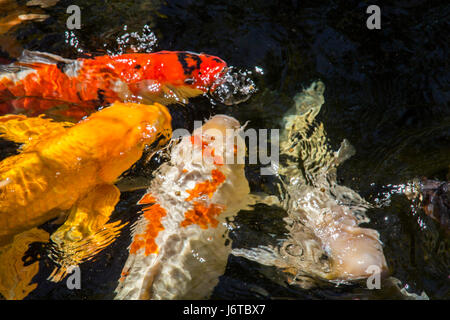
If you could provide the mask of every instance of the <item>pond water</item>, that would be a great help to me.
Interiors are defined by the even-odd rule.
[[[223,113],[234,116],[242,123],[249,121],[248,128],[278,128],[282,116],[293,104],[293,97],[314,81],[320,80],[326,85],[325,102],[317,118],[323,123],[332,148],[337,151],[341,140],[348,139],[357,152],[338,169],[338,182],[356,191],[374,206],[367,214],[372,221],[366,225],[379,231],[385,255],[391,272],[409,292],[420,294],[424,291],[430,299],[448,299],[450,295],[450,264],[449,239],[442,232],[438,224],[397,190],[412,179],[425,177],[442,181],[450,181],[450,89],[448,37],[450,8],[444,1],[384,1],[381,7],[381,30],[369,30],[366,25],[368,3],[356,1],[225,1],[217,0],[123,1],[93,1],[81,0],[76,3],[81,9],[81,30],[68,30],[66,9],[73,1],[60,1],[46,8],[32,9],[49,16],[42,21],[24,21],[0,36],[1,59],[7,61],[19,55],[22,49],[42,51],[72,58],[93,54],[119,53],[134,50],[141,52],[172,50],[203,52],[221,57],[230,65],[250,71],[259,91],[249,100],[237,106],[212,105],[206,97],[194,98],[183,110],[172,106],[176,126],[191,128],[193,120],[203,120],[213,114]],[[354,286],[307,290],[286,284],[274,268],[261,266],[243,258],[230,256],[226,270],[214,292],[212,299],[257,298],[296,298],[335,299],[353,297]],[[125,249],[130,240],[129,232],[125,232],[93,261],[80,266],[84,278],[82,290],[68,291],[65,285],[45,282],[51,263],[42,257],[40,263],[41,270],[35,279],[40,285],[27,298],[100,299],[111,298],[127,253]],[[250,213],[241,211],[234,224],[239,227],[229,233],[236,247],[249,246],[282,238],[286,231],[280,221],[286,214],[281,208],[260,204]],[[144,191],[124,192],[113,215],[115,219],[134,221],[138,207],[136,203]],[[253,192],[277,193],[273,178],[259,176],[259,165],[247,165],[246,174]],[[161,160],[155,158],[150,168],[135,167],[131,174],[149,175]],[[11,144],[1,143],[2,158],[13,153]],[[46,249],[37,243],[28,253],[33,257]],[[374,293],[362,291],[361,297],[372,298]],[[49,224],[44,226],[48,231],[56,228]],[[378,298],[392,298],[387,293]]]

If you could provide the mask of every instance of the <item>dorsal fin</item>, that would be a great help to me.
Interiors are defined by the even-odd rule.
[[[37,63],[52,64],[65,63],[65,64],[73,62],[73,60],[64,58],[60,56],[48,53],[36,51],[23,50],[22,54],[19,58],[17,62],[17,63],[22,64],[26,64],[24,65]]]
[[[193,88],[186,86],[175,86],[168,83],[160,83],[159,81],[146,79],[141,81],[129,84],[125,87],[125,91],[129,89],[144,99],[144,104],[149,104],[157,102],[165,105],[174,103],[183,105],[187,103],[189,98],[198,96],[204,93],[201,89]],[[125,93],[119,93],[119,95],[124,94]]]
[[[61,64],[68,65],[77,60],[66,59],[57,55],[52,54],[43,52],[35,51],[24,50],[18,60],[10,64],[6,65],[0,65],[0,73],[16,73],[27,70],[34,70],[38,68],[40,64],[54,64],[56,65]]]
[[[25,66],[17,65],[14,63],[7,65],[0,65],[0,73],[17,73],[26,70],[30,70],[31,68]]]

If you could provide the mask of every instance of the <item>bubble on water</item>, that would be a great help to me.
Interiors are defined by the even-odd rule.
[[[82,53],[85,51],[81,48],[80,44],[80,41],[79,41],[77,36],[74,31],[65,31],[65,43],[76,49],[78,53]]]
[[[225,74],[219,78],[216,82],[216,86],[211,94],[213,98],[224,104],[229,105],[237,104],[245,101],[249,99],[253,93],[257,92],[256,86],[252,79],[249,76],[253,73],[250,71],[246,71],[238,70],[233,67],[229,67]]]
[[[113,56],[123,54],[127,52],[139,52],[148,53],[152,52],[154,47],[156,46],[157,40],[156,36],[153,32],[148,25],[144,25],[144,26],[140,32],[128,32],[128,27],[126,24],[123,28],[124,33],[116,38],[116,42],[119,47],[114,50],[107,50],[108,54]],[[107,47],[107,43],[102,46]]]
[[[411,182],[407,182],[409,183],[394,185],[396,184],[388,184],[382,187],[383,191],[379,192],[374,200],[375,203],[378,208],[387,207],[385,206],[390,206],[392,196],[398,194],[407,194],[412,191],[415,187],[413,183]]]
[[[263,68],[256,66],[255,67],[255,72],[261,75],[264,75],[264,71]]]

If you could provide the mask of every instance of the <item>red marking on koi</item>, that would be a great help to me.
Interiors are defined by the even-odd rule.
[[[154,253],[158,253],[158,247],[155,240],[158,235],[160,231],[164,230],[164,226],[162,225],[161,220],[167,213],[167,211],[157,203],[155,198],[149,194],[147,194],[138,202],[139,204],[146,203],[153,203],[150,206],[143,209],[143,214],[142,218],[147,220],[146,230],[141,234],[135,235],[130,247],[130,254],[135,254],[139,249],[144,248],[144,252],[145,256]]]
[[[180,225],[181,227],[185,227],[192,224],[196,224],[200,226],[200,228],[205,229],[209,228],[209,223],[214,229],[218,224],[218,220],[215,218],[227,208],[223,205],[217,204],[210,204],[209,206],[205,206],[204,202],[194,202],[194,208],[189,210],[185,213],[185,220],[182,221]]]
[[[208,142],[206,141],[205,137],[199,136],[191,136],[190,139],[191,139],[191,143],[194,145],[200,146],[202,149],[202,157],[207,156],[208,156],[212,157],[214,165],[220,166],[224,164],[223,157],[215,155],[215,149],[210,147]],[[211,137],[211,140],[214,140],[214,137]]]
[[[207,181],[197,183],[194,188],[190,190],[185,191],[190,195],[184,201],[190,201],[196,198],[206,195],[211,198],[217,189],[226,179],[225,175],[219,170],[213,169],[211,173],[212,175],[212,180],[205,180]]]

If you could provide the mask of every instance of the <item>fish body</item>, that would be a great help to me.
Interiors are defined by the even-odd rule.
[[[167,109],[161,105],[124,104],[117,102],[111,106],[95,113],[76,124],[57,122],[41,117],[31,118],[21,115],[9,115],[0,117],[0,137],[23,144],[19,154],[7,158],[0,162],[0,246],[10,243],[15,235],[38,226],[65,213],[69,215],[66,221],[50,238],[64,253],[76,260],[66,262],[73,266],[96,253],[94,248],[100,249],[112,241],[120,228],[117,223],[107,224],[108,219],[119,199],[120,193],[114,183],[119,176],[141,157],[145,147],[156,142],[160,138],[162,144],[171,134],[171,117]],[[83,254],[81,249],[85,244],[90,249]]]
[[[186,136],[172,149],[170,162],[165,164],[156,172],[155,177],[146,193],[139,202],[144,206],[142,214],[133,228],[132,242],[129,247],[129,256],[123,269],[121,278],[116,291],[116,299],[200,299],[208,297],[218,282],[218,277],[223,274],[231,248],[231,242],[225,235],[227,228],[226,221],[236,215],[238,211],[246,205],[249,186],[244,173],[243,154],[235,153],[238,148],[245,150],[245,144],[241,137],[236,135],[240,125],[235,119],[222,115],[218,115],[207,121],[202,128],[202,134],[197,128],[191,136]],[[228,148],[220,137],[228,128],[232,134],[227,134]],[[242,160],[229,163],[223,159],[236,156]]]
[[[114,56],[105,55],[91,58],[67,59],[48,53],[24,51],[18,61],[0,68],[0,114],[13,113],[23,113],[33,116],[46,112],[77,120],[95,111],[98,106],[106,105],[115,101],[145,103],[159,102],[165,105],[169,103],[186,103],[189,98],[213,91],[219,86],[227,70],[227,64],[221,59],[214,56],[181,51],[163,51],[152,53],[133,53]]]
[[[307,288],[324,283],[346,282],[366,279],[376,273],[381,276],[387,274],[387,266],[378,232],[372,229],[359,226],[360,222],[368,222],[365,212],[370,206],[354,191],[337,183],[336,168],[355,153],[354,148],[345,139],[336,153],[330,150],[323,126],[315,120],[324,102],[323,93],[325,88],[323,82],[316,82],[295,97],[295,107],[284,117],[282,125],[284,129],[280,137],[280,153],[282,160],[278,171],[283,187],[287,194],[282,204],[288,214],[286,221],[288,236],[279,247],[262,245],[252,249],[234,249],[232,253],[266,265],[277,266],[285,272],[291,283]]]
[[[301,224],[313,232],[320,244],[324,255],[328,259],[322,259],[322,265],[327,265],[318,274],[321,278],[334,281],[351,281],[366,279],[376,273],[380,275],[387,275],[388,269],[378,232],[372,229],[359,226],[361,222],[369,222],[364,212],[371,206],[352,189],[338,185],[336,171],[338,166],[356,153],[354,149],[347,140],[343,141],[339,150],[335,152],[331,150],[322,124],[316,125],[315,118],[324,102],[323,97],[325,86],[322,82],[315,82],[295,98],[295,114],[286,118],[286,129],[282,145],[282,153],[299,158],[303,165],[304,173],[290,169],[281,169],[282,173],[290,172],[297,179],[292,179],[285,185],[290,197],[289,214],[293,222]],[[298,143],[297,147],[292,147]]]

